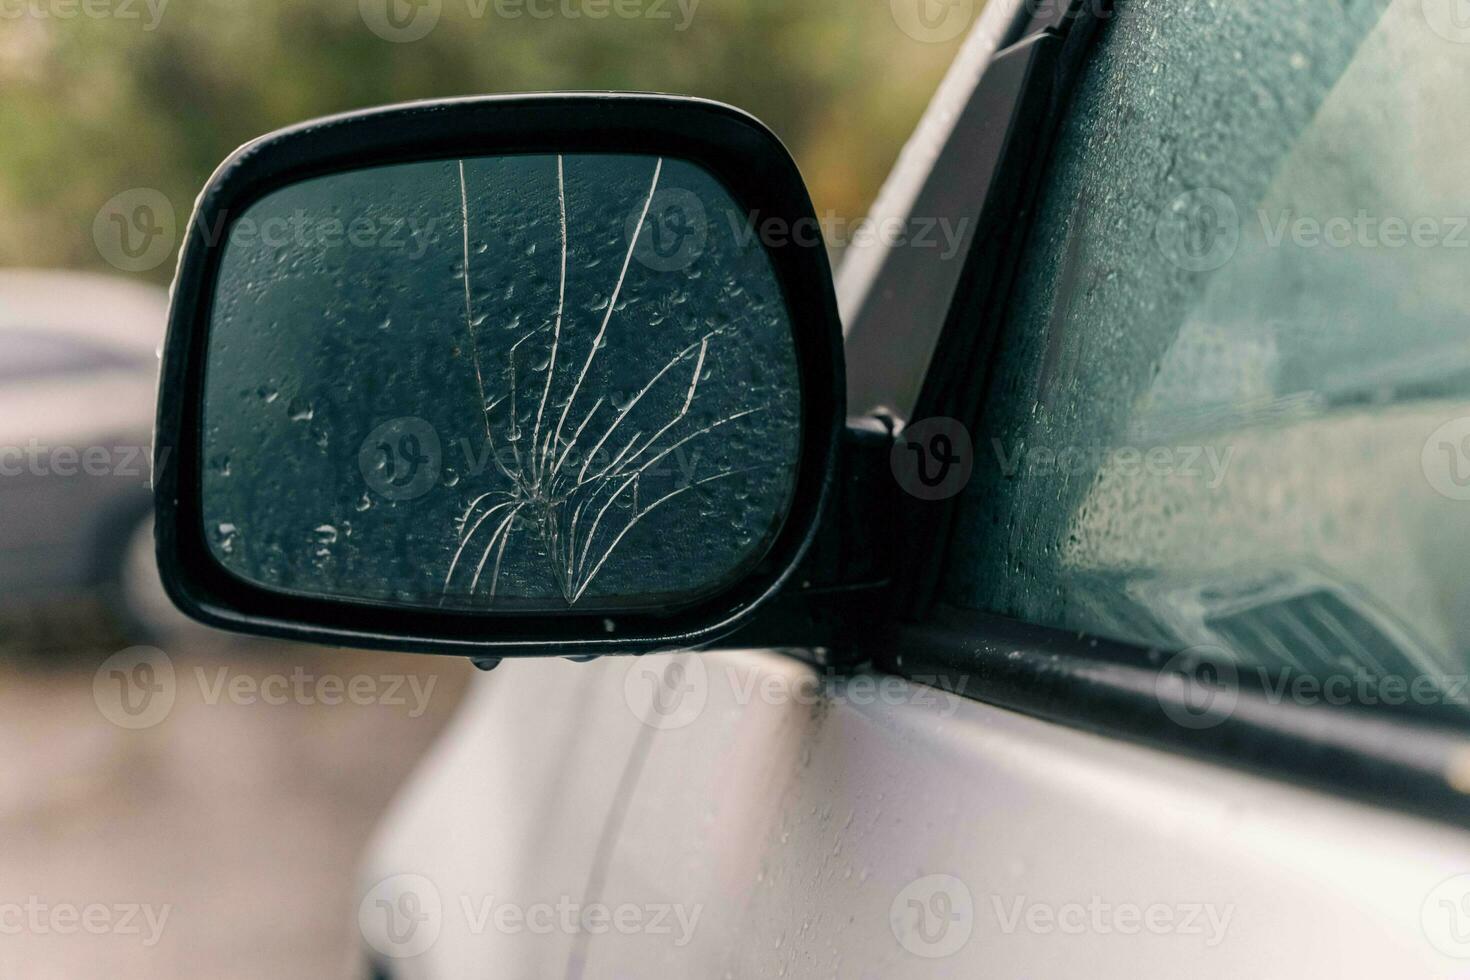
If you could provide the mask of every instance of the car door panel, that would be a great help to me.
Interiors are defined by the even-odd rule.
[[[566,933],[492,931],[482,915],[502,902],[530,903],[582,895],[628,758],[640,736],[639,726],[631,725],[620,688],[607,684],[606,670],[555,660],[527,660],[510,670],[477,679],[451,727],[403,790],[384,822],[361,874],[363,905],[357,920],[371,946],[384,950],[382,973],[401,978],[487,975],[552,977],[564,971],[574,938]],[[404,946],[400,937],[381,935],[391,920],[372,913],[373,902],[399,903],[408,892],[414,893],[404,907],[435,910],[425,949]]]
[[[1055,724],[894,677],[829,677],[820,668],[766,651],[703,654],[668,655],[585,664],[533,663],[482,678],[456,729],[405,797],[363,883],[413,869],[439,885],[443,929],[424,956],[389,963],[392,976],[809,976],[876,977],[1117,975],[1147,977],[1268,975],[1459,976],[1459,963],[1438,953],[1423,931],[1426,899],[1451,870],[1470,866],[1470,836],[1458,829]],[[502,903],[636,906],[646,929],[509,934],[474,925],[459,906],[492,895]],[[638,686],[674,667],[680,674],[665,712],[639,713]]]

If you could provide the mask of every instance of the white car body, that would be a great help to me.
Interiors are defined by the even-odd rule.
[[[459,716],[388,815],[362,869],[359,923],[374,968],[390,977],[1017,977],[1465,977],[1470,949],[1470,833],[1454,826],[1028,716],[891,675],[837,677],[798,659],[765,650],[574,662],[512,661],[475,681]],[[1019,3],[991,2],[874,209],[876,217],[905,215]],[[848,323],[866,300],[881,259],[876,246],[847,255],[838,294]],[[1470,788],[1468,763],[1442,775],[1451,786]],[[395,930],[393,909],[420,915]]]

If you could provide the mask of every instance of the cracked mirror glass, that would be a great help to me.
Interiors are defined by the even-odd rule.
[[[689,162],[643,155],[547,154],[417,162],[332,174],[280,189],[252,204],[228,229],[212,314],[205,378],[202,487],[204,532],[214,557],[238,578],[287,593],[456,610],[650,609],[687,603],[721,590],[749,571],[771,545],[790,506],[800,442],[801,399],[792,327],[773,268],[751,221],[714,177]]]

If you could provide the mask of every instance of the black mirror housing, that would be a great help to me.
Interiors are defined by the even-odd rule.
[[[279,131],[244,146],[220,166],[199,197],[181,253],[164,347],[154,452],[157,557],[166,590],[182,611],[207,625],[242,632],[345,646],[461,654],[484,658],[543,655],[584,656],[706,646],[736,631],[786,584],[811,544],[831,492],[845,416],[842,338],[827,255],[819,234],[790,234],[792,229],[819,229],[813,208],[793,159],[770,131],[745,113],[715,102],[670,96],[603,93],[488,97],[407,104],[322,119]],[[590,609],[417,608],[358,598],[309,594],[264,586],[225,567],[208,537],[205,508],[205,396],[208,341],[231,227],[250,207],[273,193],[315,178],[395,164],[530,154],[636,154],[689,162],[715,178],[755,230],[757,225],[785,229],[787,234],[760,238],[790,320],[800,392],[799,435],[789,504],[761,554],[720,590],[668,608]],[[239,458],[236,467],[270,466],[270,460]]]

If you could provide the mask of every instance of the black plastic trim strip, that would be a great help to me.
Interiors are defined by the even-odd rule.
[[[1225,699],[1205,711],[1198,700],[1187,701],[1184,685],[1168,683],[1167,658],[1128,645],[1025,624],[943,605],[923,625],[903,626],[872,647],[876,667],[944,686],[963,696],[1094,733],[1124,739],[1463,826],[1470,824],[1470,737],[1437,718],[1416,718],[1384,709],[1274,702],[1244,682],[1221,687]]]

